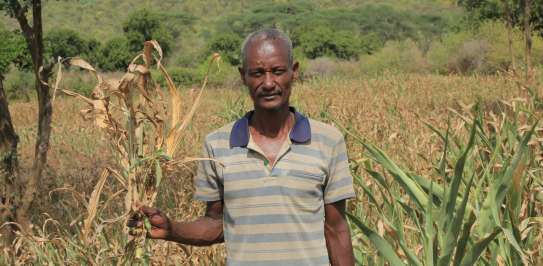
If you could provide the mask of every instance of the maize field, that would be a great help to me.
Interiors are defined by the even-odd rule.
[[[386,73],[378,76],[346,79],[330,77],[299,81],[294,85],[291,104],[312,118],[336,125],[345,133],[357,197],[348,204],[350,227],[357,264],[365,265],[543,265],[543,124],[539,121],[543,112],[543,81],[534,73],[533,80],[527,81],[511,72],[489,76],[447,76]],[[245,88],[178,88],[168,77],[166,68],[161,63],[160,46],[148,41],[142,54],[133,61],[127,73],[116,82],[107,82],[85,62],[73,58],[64,62],[85,69],[98,80],[98,86],[89,98],[73,93],[61,83],[62,69],[57,72],[55,88],[60,92],[56,97],[48,170],[33,208],[34,234],[18,234],[12,246],[2,248],[0,260],[1,265],[128,265],[224,265],[224,246],[194,247],[162,241],[145,241],[145,227],[130,235],[125,225],[128,217],[137,214],[134,203],[154,205],[176,220],[191,220],[204,213],[204,205],[191,199],[193,191],[192,180],[199,154],[203,140],[207,133],[241,116],[252,107]],[[14,102],[9,106],[20,138],[21,172],[29,171],[32,154],[37,112],[33,102]],[[165,76],[166,87],[152,81],[154,73]],[[158,72],[150,72],[151,67],[157,67]]]

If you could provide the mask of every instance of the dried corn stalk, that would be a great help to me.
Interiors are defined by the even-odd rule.
[[[178,152],[184,131],[195,112],[207,82],[209,68],[201,88],[188,113],[181,115],[181,97],[170,76],[162,64],[162,49],[156,41],[146,41],[143,52],[133,59],[126,73],[116,86],[103,79],[91,65],[79,58],[71,58],[60,61],[87,70],[97,77],[98,83],[89,98],[67,90],[61,90],[66,94],[82,99],[89,107],[80,112],[85,119],[93,120],[96,125],[106,131],[109,136],[117,158],[117,171],[107,170],[103,173],[114,175],[126,189],[124,220],[134,216],[144,219],[136,206],[142,205],[150,206],[154,204],[164,171],[168,171],[177,165],[198,159],[185,158],[180,160],[172,159],[181,157]],[[129,238],[122,264],[132,264],[137,261],[148,264],[148,255],[145,250],[146,230],[150,230],[148,221],[144,220],[145,228],[135,228]],[[153,80],[150,73],[153,62],[167,81],[168,95],[163,95],[160,85]],[[89,209],[82,236],[84,241],[88,241],[95,210]],[[54,91],[58,89],[62,68],[59,67]],[[88,206],[96,206],[100,191],[93,193],[93,203]],[[215,53],[210,62],[210,66],[221,58]],[[106,179],[102,176],[98,187],[102,187]]]

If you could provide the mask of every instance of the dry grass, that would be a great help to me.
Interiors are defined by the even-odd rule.
[[[309,81],[295,86],[292,100],[292,104],[311,117],[326,121],[328,113],[343,125],[381,147],[398,162],[419,173],[430,173],[431,163],[439,154],[441,147],[437,137],[422,122],[427,121],[439,128],[445,129],[450,108],[459,110],[479,99],[487,110],[500,107],[500,99],[510,99],[520,95],[517,85],[505,76],[485,76],[479,77],[388,74],[378,78],[354,80],[337,79],[333,78]],[[62,261],[67,264],[93,263],[100,264],[116,263],[123,248],[122,222],[108,224],[108,220],[123,214],[124,206],[117,193],[119,185],[111,180],[106,180],[99,198],[95,224],[97,236],[94,246],[79,250],[76,244],[67,242],[69,236],[76,236],[81,232],[86,214],[85,207],[100,176],[100,170],[115,164],[115,153],[108,148],[107,135],[75,115],[83,106],[79,101],[65,97],[56,99],[48,171],[38,195],[33,214],[36,225],[42,225],[47,218],[52,219],[41,229],[35,229],[41,240],[23,238],[19,263],[45,262],[43,256],[58,254],[59,258],[50,257],[52,262]],[[183,140],[179,153],[191,156],[199,156],[203,139],[210,131],[228,122],[243,110],[249,110],[250,103],[245,90],[216,89],[207,91],[195,116],[182,136]],[[203,213],[203,204],[191,200],[193,190],[191,180],[196,166],[190,166],[164,178],[157,201],[159,207],[175,219],[189,220]],[[205,265],[222,264],[224,250],[221,245],[210,248],[193,248],[155,240],[151,246],[152,254],[151,261],[155,264]],[[37,113],[33,103],[22,103],[14,102],[10,107],[16,129],[21,139],[20,148],[21,162],[30,162],[33,154],[33,138]],[[347,137],[350,158],[359,159],[362,148]],[[351,201],[351,207],[363,208],[369,204],[360,192],[358,201]],[[194,99],[194,91],[181,89],[181,98]],[[190,108],[190,104],[183,104],[181,108],[185,112]],[[30,165],[23,165],[23,169],[30,169]]]

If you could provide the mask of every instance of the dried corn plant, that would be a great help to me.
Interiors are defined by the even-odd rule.
[[[116,155],[116,169],[109,168],[104,170],[87,205],[87,216],[84,221],[81,239],[85,243],[92,243],[91,233],[94,217],[96,216],[98,199],[107,177],[112,176],[125,188],[125,213],[114,221],[125,221],[130,218],[142,219],[144,226],[140,228],[132,228],[125,249],[125,254],[120,263],[128,266],[136,262],[149,263],[149,253],[146,249],[146,232],[151,229],[149,222],[140,212],[138,206],[143,205],[150,206],[154,205],[162,178],[167,173],[190,161],[199,160],[199,158],[185,158],[182,154],[178,154],[184,131],[194,115],[207,82],[209,70],[214,62],[219,62],[221,56],[214,54],[211,59],[203,83],[188,112],[182,116],[182,99],[172,79],[162,64],[162,49],[156,41],[146,41],[143,52],[135,57],[130,64],[127,72],[116,85],[102,78],[90,64],[79,58],[70,58],[59,61],[55,93],[62,77],[62,65],[67,64],[82,68],[92,73],[98,82],[89,98],[68,90],[61,90],[66,94],[81,99],[88,105],[87,109],[81,110],[82,117],[94,121],[95,125],[106,131]],[[160,85],[152,79],[150,69],[154,64],[167,82],[167,94],[163,92]]]

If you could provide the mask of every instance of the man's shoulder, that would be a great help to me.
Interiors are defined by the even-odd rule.
[[[329,141],[336,143],[342,140],[343,140],[344,137],[341,131],[334,126],[314,119],[308,118],[310,125],[312,138],[322,139],[323,138],[327,139]]]
[[[227,124],[217,129],[214,130],[205,136],[205,143],[209,145],[220,143],[225,141],[229,141],[231,132],[235,121]]]

